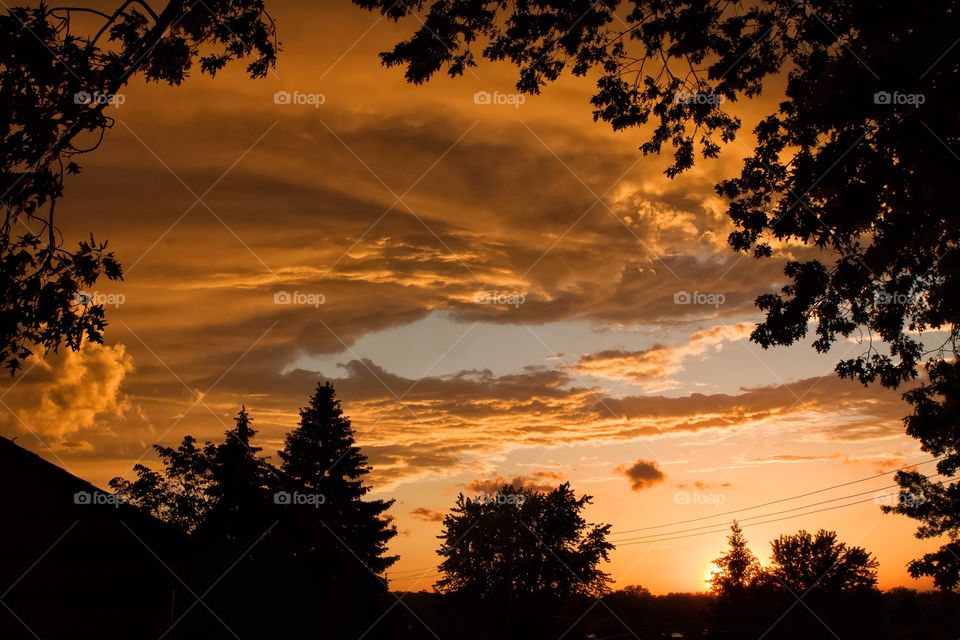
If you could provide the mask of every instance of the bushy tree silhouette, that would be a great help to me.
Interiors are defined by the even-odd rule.
[[[910,563],[909,570],[914,577],[932,576],[936,585],[942,589],[960,592],[960,483],[935,482],[917,471],[899,471],[896,476],[901,489],[897,505],[884,507],[885,511],[900,513],[920,520],[923,524],[918,528],[917,537],[924,538],[949,537],[949,541],[937,550],[926,554]],[[914,413],[905,419],[908,434],[920,440],[923,450],[942,459],[937,466],[938,472],[952,478],[960,468],[960,365],[954,360],[935,362],[928,367],[929,382],[906,393],[905,398],[914,406]]]
[[[159,472],[138,463],[134,468],[137,478],[132,481],[119,477],[110,480],[110,486],[128,502],[155,517],[176,527],[185,533],[224,541],[239,540],[260,529],[270,497],[269,489],[273,472],[267,461],[258,454],[262,450],[252,442],[256,432],[251,425],[252,420],[244,406],[237,414],[234,427],[226,432],[224,442],[217,444],[207,443],[201,449],[192,436],[186,436],[177,448],[153,445],[164,468]]]
[[[754,130],[756,145],[738,175],[716,185],[735,227],[729,238],[732,247],[761,259],[774,256],[774,248],[797,242],[823,250],[810,258],[785,255],[787,285],[756,300],[766,317],[751,337],[765,348],[805,340],[814,326],[813,346],[823,353],[839,340],[860,339],[864,350],[836,366],[839,376],[896,388],[918,376],[926,361],[929,379],[905,397],[915,410],[907,428],[926,450],[943,457],[937,472],[953,478],[960,467],[957,409],[960,267],[960,221],[951,184],[960,159],[953,147],[960,138],[960,122],[955,107],[955,79],[960,70],[960,49],[954,46],[960,15],[954,0],[933,0],[907,10],[898,2],[760,0],[756,2],[603,0],[514,2],[354,0],[355,4],[394,20],[422,14],[412,36],[380,55],[385,66],[404,66],[408,81],[421,84],[441,70],[458,77],[482,58],[513,63],[519,70],[518,90],[534,94],[566,72],[596,78],[593,116],[619,130],[643,127],[643,153],[658,153],[670,144],[674,158],[666,173],[672,177],[694,165],[697,148],[708,159],[736,136],[742,121],[729,113],[729,104],[781,88],[775,111],[762,117]],[[944,489],[915,474],[899,476],[905,491],[929,497],[921,508],[909,503],[899,511],[922,519],[921,536],[949,534],[952,542],[910,566],[915,575],[933,575],[943,588],[960,586],[957,539],[960,535],[960,488]],[[924,342],[921,335],[934,331],[947,338]]]
[[[606,540],[611,525],[589,525],[580,513],[592,501],[590,496],[576,497],[568,482],[551,491],[545,492],[505,485],[493,495],[470,498],[460,494],[452,511],[444,517],[439,554],[444,559],[439,566],[444,575],[436,584],[440,590],[479,598],[511,601],[530,596],[548,596],[563,599],[577,594],[600,595],[608,590],[609,576],[599,568],[614,546]]]
[[[786,589],[799,596],[806,593],[833,594],[872,590],[876,588],[878,562],[862,547],[850,547],[838,540],[835,532],[820,530],[814,535],[803,530],[793,535],[784,535],[772,542],[772,564],[765,573],[773,587]]]
[[[246,58],[250,77],[263,77],[276,60],[277,47],[274,26],[261,0],[206,0],[202,2],[127,0],[110,14],[91,7],[51,7],[42,1],[37,7],[7,7],[0,19],[0,172],[0,208],[4,217],[0,227],[0,365],[16,373],[35,348],[56,352],[62,345],[77,350],[84,339],[100,342],[105,325],[103,307],[82,295],[82,290],[95,284],[102,275],[114,281],[123,277],[120,265],[106,244],[89,238],[70,250],[61,234],[54,210],[63,193],[65,175],[79,173],[78,156],[95,150],[114,121],[103,112],[137,72],[149,80],[179,85],[197,62],[202,73],[214,75],[230,61]],[[96,33],[84,36],[72,18],[78,15],[103,21]]]
[[[110,486],[127,501],[154,517],[175,527],[184,533],[191,534],[205,521],[213,501],[210,491],[213,481],[209,461],[202,448],[197,448],[195,438],[187,435],[177,448],[153,445],[163,467],[163,472],[155,471],[141,464],[134,465],[133,470],[138,477],[132,481],[119,477],[110,480]]]

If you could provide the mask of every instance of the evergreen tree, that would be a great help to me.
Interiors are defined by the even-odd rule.
[[[757,559],[748,547],[746,539],[739,525],[735,520],[731,527],[731,533],[728,538],[729,544],[729,550],[713,561],[718,570],[711,578],[711,591],[721,599],[733,599],[743,595],[750,588],[755,584],[761,572],[761,568]]]
[[[259,455],[261,448],[251,444],[256,432],[251,425],[252,421],[244,405],[235,418],[236,426],[225,433],[225,441],[220,445],[206,444],[204,451],[208,463],[212,480],[208,492],[213,501],[213,505],[200,531],[206,538],[231,544],[249,545],[266,532],[270,525],[268,490],[272,467]]]
[[[713,629],[723,633],[728,633],[735,629],[741,632],[747,629],[761,630],[764,624],[768,626],[773,622],[758,612],[767,610],[769,603],[763,599],[770,592],[762,588],[764,584],[762,569],[757,559],[749,548],[741,527],[734,520],[728,537],[729,549],[713,561],[718,571],[710,578],[711,590],[715,597],[711,607],[711,617]]]
[[[388,541],[396,535],[396,530],[385,513],[393,504],[393,500],[363,500],[370,489],[362,480],[372,470],[356,443],[351,421],[343,412],[332,385],[327,382],[318,385],[307,406],[301,409],[299,426],[287,435],[283,449],[279,452],[282,490],[288,510],[283,513],[288,535],[292,538],[293,561],[322,571],[322,575],[337,581],[355,578],[357,571],[367,574],[360,564],[379,577],[398,557],[385,555]],[[363,584],[378,584],[371,575],[363,575],[358,580]]]
[[[185,578],[199,593],[215,584],[216,590],[203,600],[232,628],[244,629],[246,637],[272,637],[267,634],[277,623],[263,618],[260,610],[281,605],[285,575],[275,567],[281,541],[273,533],[277,521],[269,495],[270,479],[277,473],[259,453],[261,449],[251,444],[256,433],[251,424],[252,420],[244,406],[235,417],[235,426],[226,432],[222,444],[207,443],[199,449],[194,438],[187,436],[178,448],[156,447],[164,468],[157,472],[139,464],[135,469],[138,479],[132,482],[116,478],[110,484],[131,503],[190,534],[193,540],[187,556],[178,560],[190,568]]]

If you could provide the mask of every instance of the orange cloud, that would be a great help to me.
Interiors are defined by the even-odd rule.
[[[442,522],[444,519],[444,513],[422,507],[418,507],[409,512],[412,517],[427,522]]]
[[[685,344],[671,346],[656,345],[646,350],[629,352],[622,350],[609,350],[583,356],[572,368],[575,372],[612,380],[623,380],[635,383],[651,390],[663,390],[676,386],[670,377],[683,369],[684,360],[691,357],[705,355],[711,348],[720,350],[724,343],[748,338],[754,327],[753,323],[744,322],[736,324],[716,326],[693,334]]]
[[[467,488],[471,491],[483,494],[491,494],[501,489],[505,484],[516,488],[542,492],[551,491],[563,482],[564,475],[558,472],[544,471],[537,471],[532,474],[515,476],[512,480],[507,480],[501,476],[491,479],[478,479],[468,484]]]
[[[131,399],[120,390],[126,378],[134,369],[133,360],[123,345],[107,346],[95,343],[87,343],[77,352],[66,350],[58,355],[45,358],[35,357],[32,361],[32,371],[20,383],[10,388],[3,402],[10,410],[10,414],[0,417],[0,423],[17,433],[34,433],[54,448],[89,450],[93,445],[83,438],[106,418],[123,419],[133,410]]]

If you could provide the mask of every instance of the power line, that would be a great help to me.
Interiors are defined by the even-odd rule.
[[[743,528],[787,520],[813,514],[847,507],[874,501],[875,498],[868,499],[807,512],[764,521],[746,524]],[[708,531],[677,536],[653,539],[651,540],[640,540],[616,545],[619,546],[628,546],[640,544],[645,544],[714,534],[727,532],[729,530],[725,525],[724,528]],[[877,496],[880,497],[886,497],[895,495],[899,495],[899,492]],[[669,533],[661,535],[671,535]]]
[[[412,569],[397,571],[390,571],[390,573],[403,574],[424,572],[435,571],[440,565],[432,565],[434,566],[425,567],[417,569]]]
[[[806,509],[824,504],[862,496],[871,493],[897,488],[899,485],[891,485],[885,487],[879,488],[804,505],[797,507],[740,519],[736,519],[738,523]],[[715,523],[691,528],[657,534],[649,534],[612,542],[616,543],[677,534],[706,529],[719,526]],[[938,478],[942,474],[933,474],[924,477],[928,479]],[[898,492],[893,494],[886,494],[886,496],[894,495],[898,495]]]
[[[439,577],[444,574],[436,573],[431,575],[423,576],[399,577],[401,578],[388,577],[388,582],[392,583],[399,581],[407,581],[417,579],[430,579]]]
[[[609,535],[616,535],[672,527],[677,525],[706,520],[728,515],[739,513],[815,495],[839,488],[864,482],[889,475],[907,469],[941,460],[943,456],[918,463],[914,463],[869,477],[839,484],[817,490],[748,507],[727,511],[706,516],[657,525],[613,532]]]

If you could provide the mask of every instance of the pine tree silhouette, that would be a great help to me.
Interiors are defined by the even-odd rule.
[[[728,537],[729,550],[713,561],[718,570],[710,579],[712,591],[721,599],[731,599],[741,595],[748,589],[754,585],[761,572],[761,568],[757,559],[747,545],[747,541],[739,524],[735,520],[731,527],[731,533]]]
[[[235,418],[236,427],[226,432],[225,442],[218,445],[207,444],[205,452],[208,458],[214,480],[208,492],[215,502],[201,530],[202,537],[216,538],[229,543],[250,544],[269,528],[268,493],[269,468],[266,462],[259,454],[261,448],[250,444],[257,432],[251,426],[251,419],[244,405]]]
[[[332,385],[327,382],[318,385],[307,407],[301,409],[299,426],[287,435],[284,446],[280,453],[282,482],[291,502],[289,509],[291,517],[287,519],[301,563],[306,562],[334,581],[355,580],[361,584],[379,584],[376,578],[394,563],[398,557],[385,555],[388,541],[396,535],[396,529],[384,515],[394,500],[363,500],[370,489],[362,480],[372,470],[356,443],[351,421],[343,412]]]

